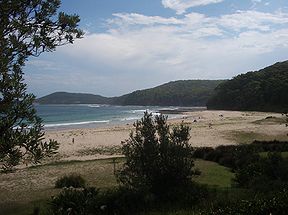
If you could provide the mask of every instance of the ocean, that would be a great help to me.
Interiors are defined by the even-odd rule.
[[[80,128],[90,128],[107,126],[112,125],[133,123],[134,122],[142,117],[143,117],[145,111],[152,112],[153,115],[159,114],[159,110],[174,110],[178,107],[167,107],[145,106],[120,106],[102,105],[88,104],[66,105],[42,105],[36,104],[35,107],[37,111],[38,116],[42,118],[45,130]],[[169,119],[174,118],[180,118],[184,116],[180,114],[168,114]]]

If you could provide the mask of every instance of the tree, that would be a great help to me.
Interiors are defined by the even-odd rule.
[[[188,142],[190,137],[189,134],[190,128],[182,124],[171,129],[167,123],[167,117],[162,115],[156,116],[154,120],[151,113],[145,112],[144,116],[141,120],[134,123],[135,131],[130,133],[130,138],[123,142],[123,153],[126,157],[126,161],[123,167],[118,174],[118,179],[120,183],[132,189],[145,189],[157,195],[163,195],[172,188],[179,187],[191,182],[191,177],[196,173],[193,169],[194,163],[192,156],[193,149]]]
[[[26,85],[23,79],[23,73],[22,69],[27,59],[31,56],[38,56],[44,52],[54,51],[57,46],[61,46],[69,43],[73,43],[74,39],[82,37],[83,33],[78,28],[79,17],[75,15],[70,16],[62,12],[56,15],[57,11],[61,4],[61,0],[1,0],[0,3],[0,98],[0,164],[3,170],[10,171],[15,166],[24,161],[27,162],[38,163],[43,157],[53,155],[58,147],[58,143],[52,140],[44,143],[43,138],[44,135],[42,121],[37,115],[33,105],[34,95],[26,93]]]

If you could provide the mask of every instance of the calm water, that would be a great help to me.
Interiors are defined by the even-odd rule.
[[[141,118],[146,110],[155,114],[161,109],[175,109],[175,107],[164,107],[132,106],[116,106],[94,105],[78,104],[80,105],[36,105],[37,114],[43,119],[44,127],[47,129],[56,129],[92,127],[107,125],[124,124],[131,123]],[[182,115],[170,115],[169,118],[175,118],[182,117]]]

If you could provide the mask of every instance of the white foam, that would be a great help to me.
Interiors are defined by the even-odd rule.
[[[101,107],[101,105],[93,104],[95,105],[90,104],[92,105],[86,105],[89,107],[93,108],[97,108]]]
[[[128,113],[133,113],[134,114],[138,113],[145,114],[143,113],[150,110],[148,109],[141,109],[139,110],[130,110],[125,112]]]
[[[101,121],[91,121],[77,122],[67,123],[51,124],[47,124],[43,126],[47,128],[52,127],[68,126],[79,125],[91,124],[96,123],[108,123],[111,121],[107,120],[103,120]]]
[[[126,118],[120,119],[120,121],[128,121],[137,120],[141,118],[139,117],[128,117]]]

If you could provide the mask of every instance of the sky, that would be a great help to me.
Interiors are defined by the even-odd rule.
[[[204,79],[230,79],[239,74],[260,69],[280,61],[288,60],[288,0],[141,0],[62,0],[62,4],[59,10],[71,14],[78,14],[81,19],[79,26],[85,33],[84,37],[70,45],[59,47],[53,52],[45,53],[36,58],[31,58],[27,61],[25,69],[25,80],[28,86],[28,91],[33,93],[38,97],[58,91],[90,93],[106,96],[119,96],[140,89],[150,88],[173,80]]]

